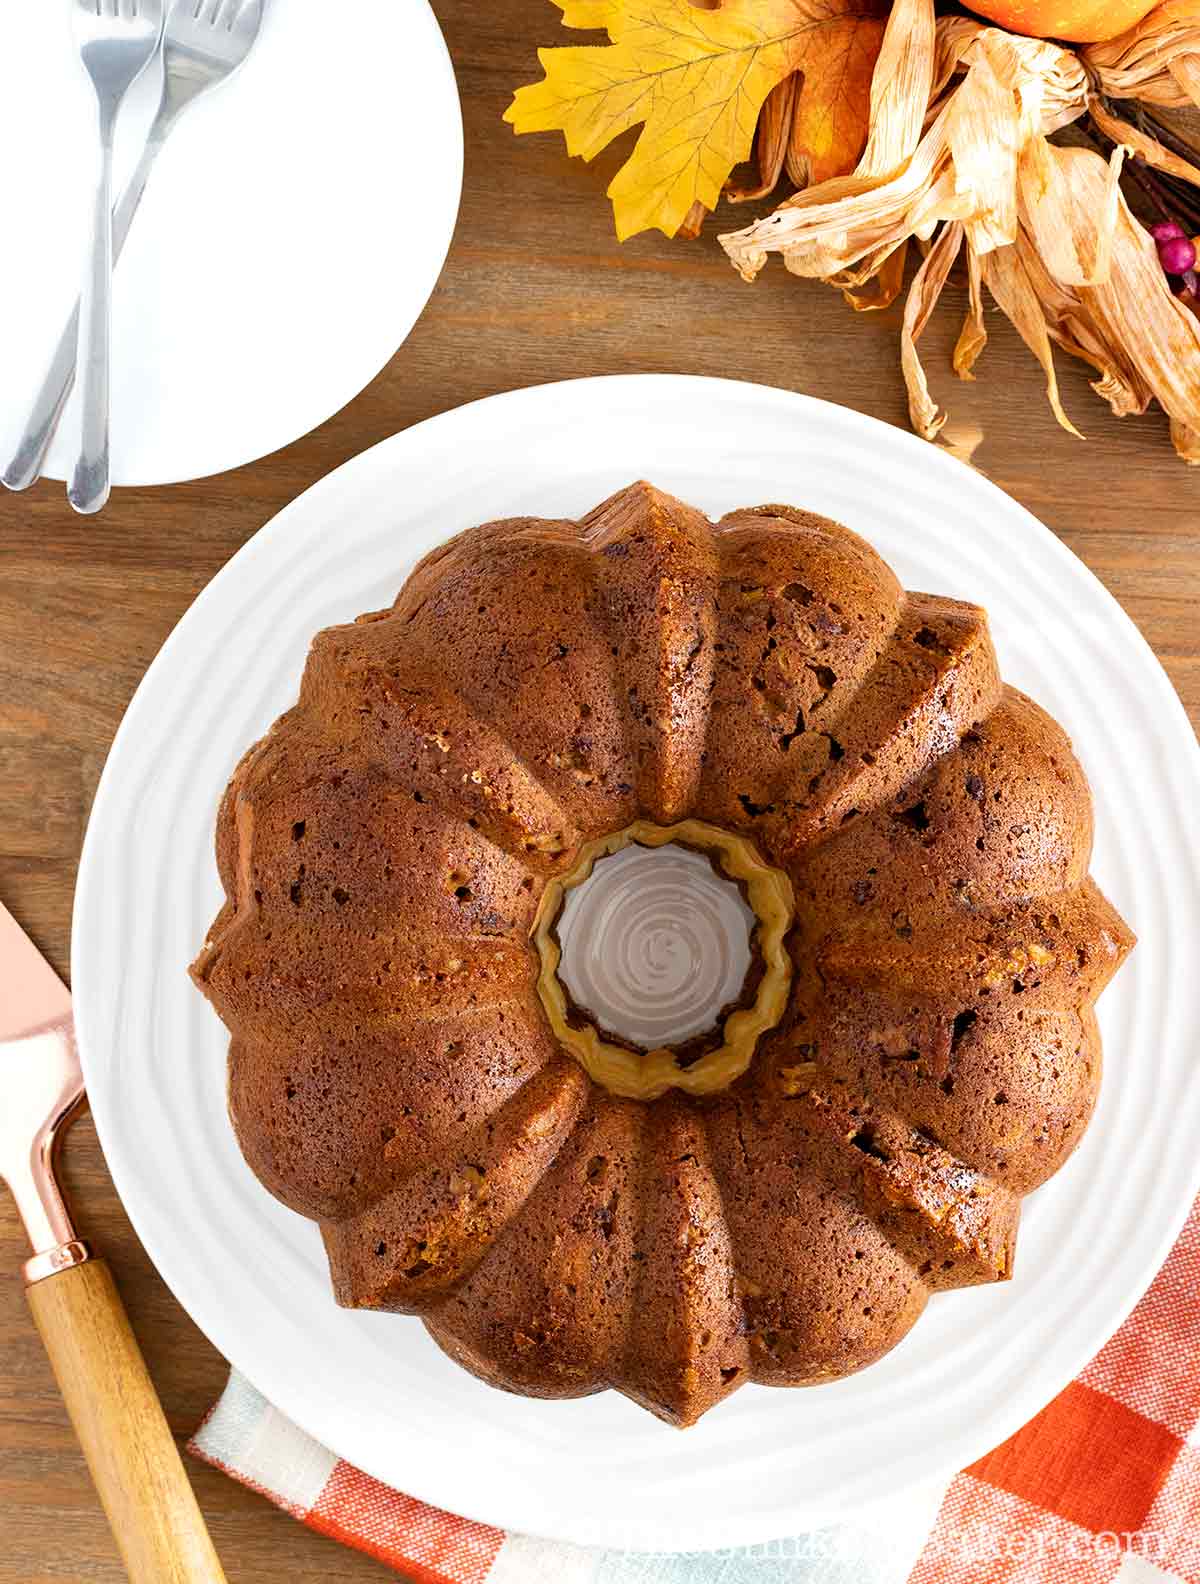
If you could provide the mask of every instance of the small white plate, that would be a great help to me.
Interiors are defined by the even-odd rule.
[[[284,446],[326,420],[368,385],[401,345],[433,290],[453,232],[461,189],[462,129],[454,74],[427,0],[269,0],[262,33],[242,71],[185,113],[160,157],[113,284],[112,474],[115,485],[164,484],[226,471]],[[95,167],[95,107],[71,37],[68,0],[0,3],[0,141],[7,236],[0,254],[0,443],[6,460],[21,430],[83,276]],[[117,188],[137,157],[162,78],[156,64],[137,83],[119,128]],[[78,416],[73,399],[47,461],[47,477],[67,478],[77,446]]]
[[[385,1482],[475,1519],[579,1542],[681,1550],[759,1541],[821,1525],[966,1465],[1030,1418],[1078,1372],[1124,1318],[1165,1257],[1200,1183],[1200,975],[1200,861],[1195,838],[1200,752],[1178,700],[1144,640],[1099,582],[1037,521],[978,474],[895,428],[802,396],[726,381],[646,375],[572,382],[497,396],[423,423],[358,457],[293,503],[239,553],[189,610],[147,674],[119,731],[96,798],[79,876],[73,945],[75,1001],[89,1093],[109,1165],[137,1231],[174,1292],[214,1343],[279,1407],[325,1444]],[[909,586],[986,603],[1005,675],[1051,710],[1070,730],[1096,793],[1095,875],[1141,940],[1100,1005],[1108,1069],[1097,1118],[1069,1166],[1027,1204],[1014,1282],[936,1297],[909,1337],[882,1362],[853,1378],[801,1392],[749,1386],[682,1434],[612,1393],[559,1404],[493,1392],[453,1366],[415,1320],[336,1309],[316,1228],[274,1203],[242,1163],[225,1113],[225,1031],[184,975],[220,899],[211,846],[216,803],[239,754],[294,698],[308,644],[316,629],[390,602],[415,558],[463,527],[505,514],[577,515],[641,475],[717,515],[739,504],[789,500],[840,519],[870,538]]]

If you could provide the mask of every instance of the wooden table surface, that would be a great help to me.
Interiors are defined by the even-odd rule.
[[[533,0],[434,0],[458,73],[466,126],[466,182],[457,232],[440,285],[409,340],[369,389],[321,429],[282,452],[230,475],[168,489],[118,491],[101,518],[79,520],[54,482],[0,503],[0,896],[66,975],[74,873],[91,796],[112,736],[139,678],[185,608],[234,551],[284,504],[349,457],[429,415],[498,391],[575,376],[653,370],[728,375],[828,397],[895,424],[906,422],[897,353],[898,313],[855,318],[828,288],[790,278],[776,262],[753,288],[739,282],[714,239],[746,212],[724,210],[698,243],[669,243],[655,233],[618,247],[603,191],[620,157],[608,155],[591,167],[567,159],[558,135],[515,139],[500,118],[512,88],[536,75],[535,45],[555,42],[557,12]],[[947,371],[962,295],[952,290],[926,344],[934,385],[963,427],[983,430],[975,464],[1038,515],[1093,569],[1143,630],[1197,723],[1200,716],[1200,478],[1174,459],[1160,414],[1117,422],[1065,359],[1060,370],[1065,404],[1090,440],[1084,445],[1056,428],[1043,402],[1040,373],[997,314],[976,385],[959,385]],[[124,1578],[27,1312],[16,1272],[24,1255],[15,1217],[0,1194],[0,1383],[0,1584]],[[82,1227],[110,1257],[174,1431],[185,1439],[222,1387],[226,1366],[171,1297],[135,1238],[111,1184],[90,1121],[71,1133],[65,1168]],[[389,1576],[378,1564],[317,1537],[222,1476],[197,1466],[194,1481],[231,1580],[345,1583]],[[397,150],[394,200],[420,224],[420,151]]]

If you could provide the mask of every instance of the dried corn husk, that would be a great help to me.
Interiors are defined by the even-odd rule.
[[[1166,148],[1156,139],[1110,112],[1101,100],[1094,98],[1089,101],[1089,113],[1096,126],[1111,140],[1160,170],[1200,186],[1200,167],[1184,159]]]
[[[963,244],[964,230],[962,223],[957,221],[946,224],[914,277],[906,303],[901,336],[901,358],[909,399],[910,420],[915,431],[925,439],[933,440],[944,426],[949,415],[932,400],[922,365],[916,351],[916,344],[928,321]]]
[[[974,380],[973,368],[987,343],[987,333],[983,317],[982,272],[979,255],[970,250],[967,257],[969,301],[968,311],[953,356],[953,369],[963,380]]]
[[[1136,26],[1112,41],[1085,47],[1080,56],[1110,98],[1133,98],[1166,107],[1183,108],[1196,102],[1196,71],[1200,61],[1200,4],[1195,0],[1166,0]]]
[[[889,253],[910,236],[928,240],[943,221],[961,220],[974,247],[981,252],[1012,242],[1016,227],[1016,174],[1019,151],[1031,137],[1053,131],[1085,113],[1089,81],[1077,57],[1058,45],[1008,34],[965,18],[935,19],[933,0],[898,0],[891,14],[875,75],[870,139],[860,165],[852,175],[823,183],[796,194],[766,218],[721,239],[732,260],[748,280],[758,273],[770,252],[780,252],[790,271],[823,279],[844,272],[862,283],[875,273]]]
[[[953,359],[959,377],[968,378],[985,343],[984,287],[1019,331],[1045,371],[1048,401],[1062,427],[1079,434],[1061,405],[1053,359],[1055,345],[1093,365],[1095,389],[1118,415],[1144,411],[1152,397],[1169,413],[1176,448],[1188,461],[1200,461],[1200,322],[1173,295],[1151,239],[1127,207],[1119,182],[1127,150],[1169,174],[1200,185],[1200,169],[1114,113],[1105,101],[1135,97],[1166,105],[1200,102],[1200,0],[1168,0],[1122,38],[1078,52],[1049,41],[1016,36],[967,17],[937,17],[933,0],[896,0],[875,71],[868,144],[854,173],[798,192],[768,216],[720,240],[743,277],[751,281],[775,252],[791,272],[832,282],[857,310],[887,305],[901,289],[904,251],[913,238],[929,247],[909,289],[901,336],[901,356],[913,427],[932,440],[948,417],[931,398],[916,346],[958,256],[965,254],[971,305]],[[1116,146],[1111,157],[1051,142],[1052,135],[1088,114]],[[779,174],[778,130],[763,142],[764,164]]]

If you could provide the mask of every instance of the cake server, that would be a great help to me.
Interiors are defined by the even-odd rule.
[[[0,1176],[9,1184],[33,1251],[23,1270],[28,1300],[132,1584],[223,1584],[224,1576],[108,1266],[77,1235],[55,1175],[56,1156],[64,1131],[84,1106],[84,1085],[74,1038],[70,993],[6,909],[0,903]]]

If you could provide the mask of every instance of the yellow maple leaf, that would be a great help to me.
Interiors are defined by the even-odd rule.
[[[815,182],[853,169],[866,137],[871,77],[889,7],[887,0],[725,0],[714,10],[686,0],[556,0],[565,26],[607,30],[612,44],[538,50],[546,78],[518,90],[504,117],[518,133],[563,130],[569,153],[589,160],[629,127],[644,124],[633,153],[608,188],[620,240],[654,227],[673,237],[695,201],[712,210],[733,167],[749,157],[760,109],[772,88],[796,71],[803,74],[792,127],[792,148]]]

